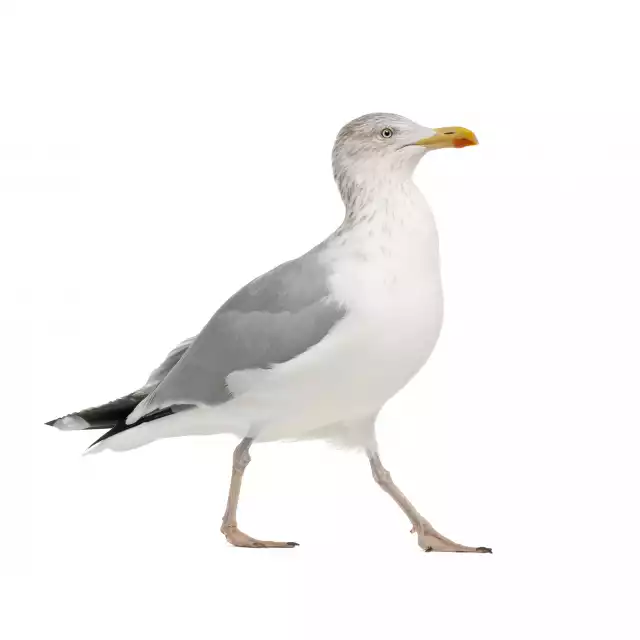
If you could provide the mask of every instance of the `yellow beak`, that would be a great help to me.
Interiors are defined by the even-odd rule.
[[[474,132],[462,127],[445,127],[434,129],[436,135],[418,140],[415,145],[423,146],[429,149],[435,149],[452,147],[460,148],[479,144]]]

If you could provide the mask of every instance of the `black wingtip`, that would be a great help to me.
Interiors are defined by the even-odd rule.
[[[54,426],[55,424],[58,420],[58,418],[57,418],[55,419],[54,419],[45,423],[46,425],[50,426]]]
[[[90,445],[89,448],[91,448],[103,441],[113,436],[146,422],[150,422],[159,418],[165,417],[174,413],[173,407],[167,407],[169,408],[160,409],[144,416],[134,423],[130,424],[126,424],[126,418],[120,420],[108,431]]]

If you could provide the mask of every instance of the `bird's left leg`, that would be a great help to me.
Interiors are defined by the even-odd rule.
[[[233,457],[233,466],[227,506],[223,519],[221,530],[228,542],[235,546],[254,548],[289,548],[299,546],[294,542],[282,542],[259,540],[245,534],[237,527],[237,510],[243,474],[251,459],[249,449],[252,442],[252,438],[244,438],[236,448]]]
[[[423,517],[394,483],[389,472],[384,467],[376,450],[372,448],[367,451],[374,479],[384,491],[390,495],[407,516],[413,525],[412,532],[417,532],[419,546],[426,551],[483,553],[491,553],[491,549],[484,547],[472,547],[459,544],[443,536]]]

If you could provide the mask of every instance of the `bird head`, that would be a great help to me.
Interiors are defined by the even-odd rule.
[[[333,149],[333,163],[334,175],[339,183],[346,174],[353,180],[363,179],[372,174],[396,174],[402,177],[410,176],[419,161],[428,151],[445,148],[459,148],[478,144],[477,138],[470,130],[460,127],[448,127],[433,129],[422,126],[402,116],[386,113],[374,113],[359,117],[345,125],[338,134]]]

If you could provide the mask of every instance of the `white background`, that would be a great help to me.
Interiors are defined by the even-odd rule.
[[[356,638],[637,638],[638,498],[640,207],[638,193],[639,118],[637,21],[630,2],[277,2],[1,0],[0,7],[0,198],[3,271],[3,420],[0,447],[0,572],[7,582],[0,625],[4,639],[39,638]],[[401,512],[372,482],[365,458],[318,444],[255,447],[241,498],[240,525],[253,535],[298,540],[297,550],[256,551],[231,548],[219,534],[234,440],[225,438],[167,440],[130,453],[80,457],[95,433],[61,433],[41,425],[45,420],[104,401],[136,388],[170,348],[199,329],[222,302],[248,279],[312,246],[341,223],[342,209],[328,163],[334,135],[343,123],[365,112],[390,110],[432,126],[462,125],[478,133],[479,147],[430,154],[415,175],[433,205],[440,231],[446,304],[445,326],[432,360],[382,414],[378,428],[383,458],[398,484],[443,533],[468,544],[493,545],[494,556],[421,554]]]

